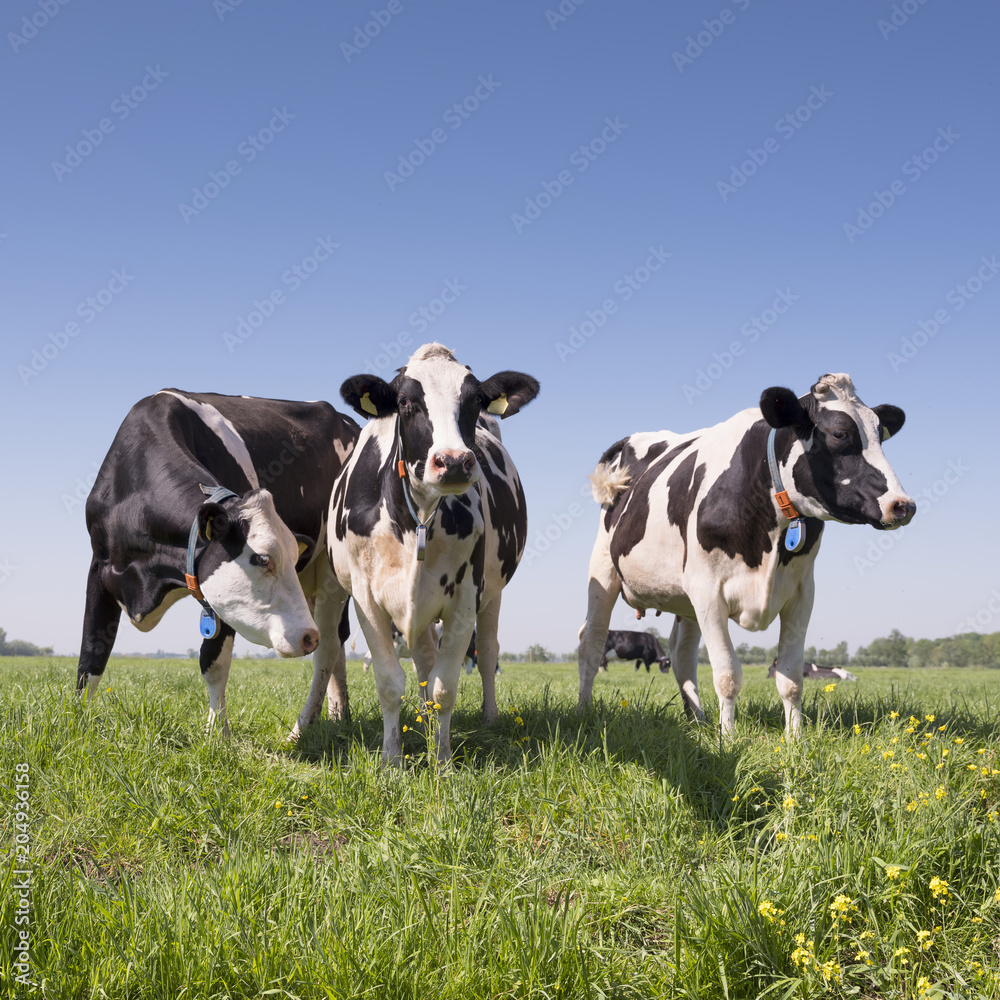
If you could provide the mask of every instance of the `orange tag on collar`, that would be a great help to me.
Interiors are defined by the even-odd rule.
[[[398,462],[398,474],[400,479],[405,478],[406,475],[405,462],[402,458]]]
[[[185,579],[188,590],[192,592],[195,597],[199,600],[203,600],[204,596],[201,591],[198,583],[197,576],[185,573]]]
[[[791,520],[800,516],[790,501],[786,490],[775,492],[774,496],[785,517]]]

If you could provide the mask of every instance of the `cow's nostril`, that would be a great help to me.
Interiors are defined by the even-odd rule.
[[[302,642],[303,649],[306,654],[313,652],[318,646],[320,637],[318,631],[314,630],[309,630],[304,634]]]
[[[463,470],[467,473],[471,473],[473,469],[475,461],[475,457],[472,452],[468,452],[464,458],[462,465],[463,465]]]
[[[912,518],[916,510],[916,506],[914,502],[910,501],[896,501],[893,506],[893,516],[896,521],[903,521]]]

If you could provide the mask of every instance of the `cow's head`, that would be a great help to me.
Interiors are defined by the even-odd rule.
[[[375,375],[363,374],[347,379],[341,387],[342,398],[362,417],[397,417],[403,457],[410,482],[433,494],[461,493],[478,480],[480,471],[474,451],[476,422],[484,410],[506,419],[537,396],[539,384],[533,377],[518,372],[502,371],[481,382],[475,378],[469,369],[456,361],[452,352],[440,344],[432,343],[418,349],[390,384]]]
[[[892,529],[908,524],[917,509],[913,498],[906,494],[882,450],[882,443],[901,429],[905,419],[904,411],[887,403],[870,409],[857,396],[849,375],[829,374],[822,377],[801,400],[789,388],[775,387],[763,391],[760,404],[765,421],[773,428],[792,427],[805,450],[792,466],[792,483],[783,484],[797,495],[796,506],[801,514],[850,523],[866,523],[880,529]]]
[[[208,544],[197,565],[199,583],[203,594],[218,616],[249,641],[274,648],[282,656],[300,656],[312,652],[318,644],[319,635],[296,574],[296,564],[308,559],[314,544],[310,539],[294,535],[277,514],[271,494],[265,490],[252,490],[239,499],[232,498],[222,503],[205,503],[199,509],[199,534]]]

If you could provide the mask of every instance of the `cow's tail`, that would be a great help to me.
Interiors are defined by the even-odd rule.
[[[631,477],[627,467],[620,466],[622,450],[628,439],[624,438],[614,444],[602,455],[594,472],[590,477],[593,497],[597,503],[603,506],[613,504],[619,494],[628,487]]]
[[[580,627],[578,631],[578,641],[582,641],[584,635],[586,631],[587,625],[586,620]]]
[[[600,463],[590,477],[593,497],[597,503],[603,506],[612,504],[620,493],[628,487],[631,478],[628,470],[617,466],[610,466],[606,463]]]

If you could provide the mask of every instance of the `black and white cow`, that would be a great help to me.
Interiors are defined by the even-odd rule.
[[[323,402],[296,402],[165,389],[138,402],[126,416],[102,465],[85,507],[93,554],[88,580],[77,688],[93,694],[104,671],[118,630],[122,610],[138,630],[151,631],[171,605],[193,592],[186,583],[189,534],[197,519],[195,584],[221,622],[216,635],[201,642],[200,665],[210,696],[209,726],[219,719],[226,733],[225,696],[235,633],[288,657],[312,653],[334,673],[345,676],[342,645],[329,640],[346,621],[330,617],[321,599],[331,576],[324,547],[329,493],[361,430],[354,421]],[[237,495],[208,503],[203,487],[223,486]],[[315,605],[314,621],[306,597]]]
[[[858,677],[845,669],[837,667],[822,667],[814,662],[806,662],[803,666],[803,678],[821,680],[841,680],[856,682]],[[776,677],[778,661],[776,657],[768,671],[768,677]]]
[[[484,690],[484,719],[497,719],[494,674],[499,652],[497,632],[502,589],[516,570],[525,542],[527,525],[524,495],[516,470],[500,439],[498,423],[489,413],[509,418],[536,396],[539,384],[529,375],[504,370],[481,382],[440,343],[421,346],[390,383],[367,373],[348,379],[340,389],[344,398],[359,414],[371,416],[331,498],[329,553],[341,589],[335,603],[352,598],[373,659],[376,685],[384,720],[383,759],[397,764],[401,756],[400,709],[406,681],[393,645],[391,623],[396,622],[410,648],[426,698],[437,705],[437,754],[442,761],[451,757],[449,728],[463,661],[474,629],[478,635],[478,663]],[[292,734],[293,739],[317,717],[326,681],[323,664],[317,664],[310,694]],[[444,621],[439,649],[434,622]],[[419,551],[425,529],[425,551]]]
[[[639,670],[642,663],[649,673],[651,663],[658,663],[661,672],[668,672],[670,668],[670,659],[664,653],[657,638],[650,633],[620,630],[612,630],[608,632],[600,664],[602,668],[607,668],[607,654],[612,651],[622,660],[636,659],[635,671]]]
[[[587,623],[579,654],[581,708],[589,702],[613,606],[620,592],[640,615],[649,607],[679,615],[667,643],[687,713],[704,720],[696,679],[699,638],[703,634],[720,703],[720,721],[723,732],[732,732],[743,673],[728,632],[729,618],[748,630],[763,630],[780,614],[781,624],[776,686],[784,704],[787,732],[799,730],[804,642],[814,596],[813,568],[825,520],[871,525],[883,531],[908,524],[915,512],[915,502],[903,490],[882,449],[882,442],[903,427],[904,412],[891,404],[869,408],[858,398],[849,375],[824,375],[801,400],[788,388],[765,389],[758,408],[748,409],[711,428],[684,434],[668,432],[637,433],[616,443],[604,454],[592,478],[595,498],[603,507],[590,565]],[[773,484],[766,452],[771,430],[780,485]],[[788,549],[790,525],[803,531],[803,543],[795,552]]]

